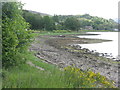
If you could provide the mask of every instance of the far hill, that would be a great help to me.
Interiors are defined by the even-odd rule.
[[[31,29],[46,30],[73,30],[74,27],[77,27],[73,24],[78,23],[75,25],[77,25],[79,30],[112,30],[116,29],[118,24],[112,19],[106,19],[96,16],[92,16],[88,14],[80,15],[55,15],[53,16],[49,14],[39,12],[35,11],[27,10],[23,10],[23,16],[26,21],[31,25]]]
[[[43,13],[35,11],[29,10],[22,10],[28,12],[35,14],[38,14],[42,16],[52,16],[49,14]]]

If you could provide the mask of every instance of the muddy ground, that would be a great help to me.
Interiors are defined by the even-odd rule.
[[[40,58],[45,62],[52,64],[54,64],[60,67],[61,68],[63,68],[70,65],[73,66],[77,67],[83,70],[87,70],[89,69],[95,72],[95,73],[100,72],[100,74],[105,76],[109,79],[115,81],[115,85],[118,86],[118,64],[112,60],[110,59],[108,59],[102,56],[99,56],[98,53],[94,53],[93,51],[89,51],[89,50],[84,48],[84,49],[77,45],[73,45],[75,44],[88,43],[96,43],[106,41],[108,40],[104,40],[88,39],[74,37],[77,35],[64,35],[66,36],[60,35],[53,36],[47,35],[43,35],[45,36],[37,36],[32,44],[31,43],[30,51],[35,51],[35,55],[39,58]]]

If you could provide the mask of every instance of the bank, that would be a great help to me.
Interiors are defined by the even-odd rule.
[[[87,70],[89,69],[96,73],[98,73],[98,72],[102,75],[107,77],[108,79],[113,80],[117,83],[118,81],[118,66],[117,62],[114,61],[98,55],[97,53],[93,53],[88,50],[90,49],[83,49],[80,47],[74,45],[74,44],[87,43],[93,43],[104,42],[108,40],[104,40],[98,39],[100,40],[92,39],[85,39],[77,38],[76,36],[80,35],[78,34],[71,34],[69,35],[46,35],[42,36],[40,35],[35,38],[35,43],[32,44],[30,50],[36,52],[35,55],[39,58],[41,58],[47,62],[51,64],[53,64],[59,66],[61,68],[63,68],[69,66],[74,66],[83,70]]]
[[[111,60],[107,60],[106,58],[102,57],[98,57],[97,55],[93,54],[90,52],[88,53],[89,49],[82,49],[81,47],[73,45],[76,43],[90,43],[103,42],[103,40],[82,39],[78,38],[75,37],[80,34],[76,33],[67,35],[60,33],[62,34],[47,35],[49,34],[43,35],[37,33],[37,35],[35,34],[34,42],[32,42],[32,43],[27,54],[25,55],[27,58],[26,64],[25,64],[6,70],[3,69],[3,88],[111,88],[115,87],[113,85],[117,86],[117,64]]]

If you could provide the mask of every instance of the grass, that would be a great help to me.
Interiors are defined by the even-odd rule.
[[[107,30],[79,30],[82,32],[115,32],[117,31]]]
[[[113,82],[112,82],[108,80],[103,76],[97,73],[96,75],[94,72],[90,71],[81,71],[80,69],[73,67],[67,66],[69,67],[64,68],[64,70],[61,70],[56,66],[46,63],[42,62],[42,60],[35,57],[32,53],[28,53],[27,56],[29,57],[27,61],[31,61],[34,64],[45,69],[46,70],[42,71],[34,67],[27,65],[29,64],[24,64],[17,67],[11,68],[7,70],[4,70],[3,68],[3,88],[101,88],[99,87],[106,88],[112,88],[114,87]]]
[[[6,70],[4,68],[2,71],[2,78],[3,76],[2,84],[2,88],[114,88],[114,82],[107,80],[103,75],[102,77],[99,73],[95,73],[91,71],[81,71],[80,69],[73,67],[68,66],[62,70],[60,70],[57,66],[43,62],[42,63],[42,59],[40,59],[34,56],[33,53],[29,52],[27,52],[26,55],[26,57],[28,57],[26,62],[30,61],[31,62],[37,66],[41,67],[45,69],[44,71],[38,69],[27,64],[23,64],[19,66],[13,67]],[[36,33],[32,34],[33,36],[40,35],[61,35],[61,33],[55,33],[52,32],[48,33],[41,33],[43,34]],[[64,33],[67,34],[75,34],[75,32],[70,32],[72,33]]]
[[[6,72],[7,73],[7,77],[5,79],[4,77],[3,84],[3,88],[51,88],[55,87],[54,88],[60,87],[64,84],[60,81],[61,80],[60,77],[61,73],[60,75],[60,72],[53,72],[45,71],[41,71],[33,67],[31,67],[28,65],[22,65],[21,67],[17,67],[13,69]],[[57,86],[55,81],[58,81],[57,84],[58,82]],[[58,79],[59,77],[59,80]]]
[[[61,71],[55,66],[50,64],[45,63],[41,62],[43,61],[39,62],[40,60],[34,56],[32,55],[31,57],[31,54],[28,54],[30,61],[31,61],[38,66],[39,66],[45,69],[45,71],[42,71],[34,67],[32,67],[26,64],[20,65],[22,66],[12,68],[7,70],[3,70],[3,76],[4,74],[3,83],[3,88],[56,88],[63,87],[64,85],[63,81],[62,80],[64,79],[61,79],[62,75]],[[55,82],[56,80],[57,82],[57,83]]]
[[[34,33],[33,36],[38,35],[65,35],[76,34],[80,34],[88,32],[114,32],[116,31],[106,30],[80,30],[77,32],[78,31],[74,31],[68,30],[69,31],[65,30],[57,30],[49,31],[35,30],[36,31],[31,30],[30,32]],[[36,32],[37,32],[37,33],[36,34]]]
[[[43,33],[45,32],[41,33],[38,34],[40,35],[63,35],[76,34],[81,34],[77,32],[72,32],[60,33],[48,32]]]
[[[29,52],[29,54],[27,54],[27,57],[30,57],[28,58],[29,60],[27,61],[30,61],[34,64],[43,68],[48,71],[50,71],[55,70],[53,69],[60,70],[56,67],[58,66],[53,65],[43,62],[44,60],[38,58],[34,56],[33,57],[33,53]]]

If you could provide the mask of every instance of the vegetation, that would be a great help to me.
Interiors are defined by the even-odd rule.
[[[65,22],[64,23],[66,28],[70,30],[75,30],[73,31],[77,30],[78,31],[80,27],[80,23],[77,19],[77,18],[70,17],[72,18],[67,18]]]
[[[58,85],[61,84],[63,85],[62,82],[60,83],[59,82],[61,82],[58,79],[60,79],[61,75],[61,71],[58,70],[58,68],[52,65],[41,62],[41,60],[40,60],[34,56],[32,55],[34,54],[28,53],[27,52],[28,59],[33,63],[38,65],[36,66],[39,66],[45,69],[45,71],[42,71],[34,67],[32,67],[26,64],[21,65],[7,70],[3,70],[3,88],[44,88],[61,87]],[[57,84],[55,81],[59,81],[58,83],[60,84]]]
[[[71,32],[71,30],[53,30],[53,33],[66,33]]]
[[[25,64],[11,68],[7,70],[3,70],[3,88],[115,88],[113,84],[114,84],[114,82],[107,80],[103,75],[102,77],[99,73],[95,73],[91,71],[83,71],[77,68],[68,66],[69,67],[64,68],[64,70],[59,70],[59,68],[53,65],[42,62],[42,60],[37,58],[38,57],[33,56],[33,54],[31,53],[27,53],[28,60],[27,61],[27,62],[30,61],[37,66],[41,67],[45,69],[45,71],[42,71],[34,67],[30,66],[26,64]]]
[[[27,47],[30,41],[31,36],[30,35],[28,32],[29,31],[25,31],[29,28],[29,26],[27,22],[26,23],[23,17],[22,16],[22,7],[21,9],[22,4],[21,3],[13,2],[8,2],[10,3],[5,2],[3,3],[2,4],[2,13],[3,11],[2,18],[2,40],[3,38],[2,47],[3,45],[2,54],[2,64],[4,68],[7,68],[13,66],[19,65],[23,63],[25,63],[25,53],[27,49]]]
[[[31,29],[35,29],[38,30],[36,29],[43,30],[49,30],[47,31],[52,30],[56,29],[55,28],[55,24],[53,20],[53,19],[48,16],[44,16],[43,18],[40,14],[34,14],[29,12],[25,10],[24,11],[23,16],[25,20],[31,24]]]
[[[67,82],[68,85],[72,85],[73,88],[77,88],[75,87],[80,88],[114,88],[113,83],[115,83],[111,81],[111,82],[106,79],[105,77],[100,75],[100,73],[95,73],[91,71],[83,71],[78,68],[76,68],[68,66],[69,67],[64,68],[65,72],[64,70],[65,74],[65,78]]]
[[[54,17],[45,16],[43,17],[37,14],[34,15],[34,14],[26,12],[23,13],[24,19],[22,16],[22,4],[18,2],[6,2],[2,3],[2,13],[3,11],[2,18],[2,36],[3,40],[2,45],[3,49],[2,50],[2,63],[3,69],[0,73],[2,72],[2,76],[3,80],[2,84],[2,88],[96,88],[101,87],[108,88],[112,88],[114,87],[113,82],[108,80],[104,77],[99,74],[100,73],[95,74],[94,72],[90,71],[83,71],[77,68],[73,67],[67,67],[63,69],[65,70],[61,70],[56,66],[42,62],[42,60],[37,58],[33,54],[28,51],[28,47],[32,40],[32,36],[38,35],[30,32],[35,32],[31,30],[29,30],[29,23],[31,24],[31,28],[34,29],[40,29],[49,31],[53,30],[57,28],[61,28],[58,30],[52,32],[52,34],[58,34],[62,33],[71,34],[71,31],[69,30],[66,32],[65,30],[61,30],[61,29],[65,28],[67,29],[78,30],[78,27],[75,27],[71,25],[73,27],[68,27],[72,23],[68,23],[70,19],[71,22],[75,22],[75,25],[78,26],[78,21],[80,21],[76,18],[70,17],[72,18],[65,19],[66,21],[65,22],[61,22],[58,18],[58,16]],[[35,67],[30,66],[27,62],[30,62],[39,67],[41,67],[45,69],[44,71],[40,70]],[[86,18],[89,19],[89,17]]]
[[[111,30],[116,29],[118,25],[117,24],[114,20],[110,19],[109,20],[95,16],[90,16],[89,14],[79,15],[61,15],[47,16],[43,16],[39,14],[33,13],[29,12],[31,11],[24,10],[23,16],[27,22],[29,22],[31,25],[31,29],[46,30],[52,31],[53,30],[71,30],[73,31],[84,30],[88,29],[86,30]]]

